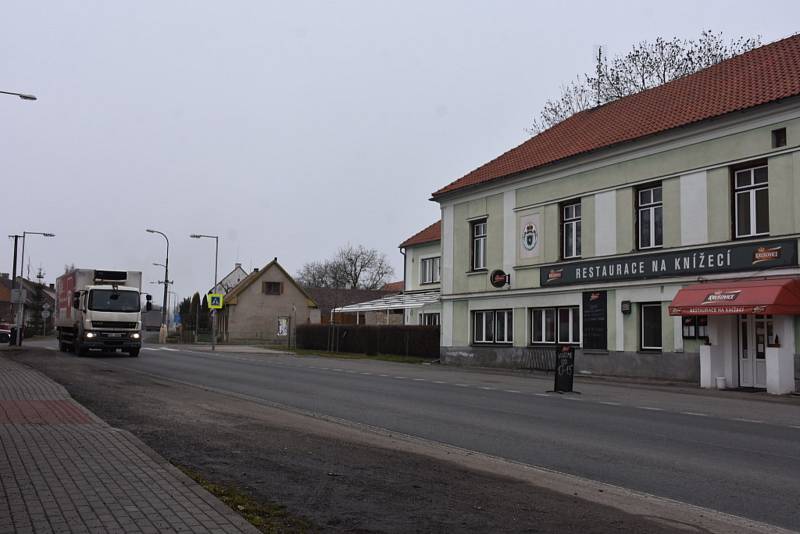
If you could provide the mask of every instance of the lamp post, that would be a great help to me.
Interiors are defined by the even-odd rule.
[[[5,94],[14,96],[18,96],[20,99],[33,101],[37,100],[37,99],[36,95],[13,92],[4,91],[0,91],[0,94]]]
[[[38,232],[24,231],[22,235],[22,249],[20,265],[20,277],[25,278],[23,274],[24,270],[24,261],[26,237],[28,235],[39,235],[45,237],[55,237],[55,234],[46,232]],[[25,303],[23,298],[18,308],[16,324],[17,322],[17,335],[18,345],[21,345],[22,337],[22,329],[24,325],[24,311]]]
[[[169,240],[165,233],[152,229],[145,229],[149,233],[162,235],[166,242],[166,257],[164,267],[165,271],[164,278],[164,288],[162,310],[162,322],[159,337],[159,343],[165,343],[167,335],[166,329],[167,313],[168,283],[169,279],[168,274],[169,252]]]
[[[191,234],[190,238],[198,239],[203,238],[215,239],[215,263],[214,282],[213,291],[216,291],[218,283],[217,276],[218,278],[218,245],[219,237],[214,235],[195,234]],[[216,308],[212,312],[212,351],[215,351],[216,339]]]

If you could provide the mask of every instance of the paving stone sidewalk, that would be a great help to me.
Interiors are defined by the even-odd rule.
[[[157,533],[162,532],[258,532],[254,527],[128,432],[111,427],[72,399],[63,387],[36,371],[5,359],[0,353],[0,533],[93,532]]]

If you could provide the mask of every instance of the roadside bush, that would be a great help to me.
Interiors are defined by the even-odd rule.
[[[401,325],[309,325],[297,325],[296,332],[297,347],[302,349],[340,352],[361,353],[371,355],[380,354],[423,357],[424,358],[438,359],[440,346],[439,327],[431,326]]]

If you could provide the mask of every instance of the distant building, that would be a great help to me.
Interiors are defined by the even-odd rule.
[[[11,281],[8,273],[0,273],[0,324],[4,323],[9,324],[13,322],[11,299]]]
[[[385,294],[372,300],[337,304],[335,311],[337,322],[355,322],[361,324],[403,324],[436,326],[440,324],[440,304],[441,242],[441,224],[438,220],[398,245],[404,256],[404,280],[384,285]]]
[[[397,290],[377,290],[334,288],[306,288],[307,292],[311,295],[317,304],[320,312],[320,324],[327,324],[331,322],[331,312],[335,309],[348,306],[352,306],[398,294]],[[375,310],[364,310],[357,313],[336,313],[335,322],[339,324],[402,324],[403,320],[402,313],[387,313],[384,309],[380,313]]]
[[[222,311],[219,315],[219,328],[222,339],[226,341],[261,341],[271,344],[287,344],[296,324],[316,323],[320,321],[318,308],[314,300],[291,276],[278,262],[276,258],[260,269],[255,269],[227,293]]]
[[[219,283],[208,293],[220,293],[224,295],[229,293],[234,287],[247,277],[247,272],[242,267],[241,263],[235,263],[234,269],[220,280]]]

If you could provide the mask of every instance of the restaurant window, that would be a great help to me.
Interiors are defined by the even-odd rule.
[[[576,344],[580,343],[580,307],[565,307],[563,308],[537,308],[531,310],[531,344],[553,344],[557,343]]]
[[[662,350],[662,328],[661,307],[661,303],[640,304],[641,340],[641,350]]]
[[[708,339],[708,316],[686,316],[682,318],[682,337],[685,339],[702,339],[700,340]]]
[[[486,218],[471,222],[471,240],[472,270],[482,270],[486,269],[486,249],[487,223]]]
[[[421,275],[421,284],[435,283],[440,281],[440,257],[435,257],[422,259],[420,263]]]
[[[278,295],[282,294],[283,284],[280,282],[262,282],[262,293],[269,295]]]
[[[419,316],[419,324],[425,326],[440,326],[440,313],[421,313]]]
[[[487,310],[473,312],[473,341],[476,343],[487,343],[510,344],[513,340],[513,315],[512,310]]]
[[[640,189],[637,193],[637,203],[638,245],[639,249],[648,249],[661,247],[663,244],[663,217],[662,194],[662,187],[660,184],[656,186],[652,186]]]
[[[735,237],[740,238],[750,237],[768,234],[769,230],[768,174],[767,165],[738,170],[734,174],[734,215]]]
[[[580,201],[568,204],[562,206],[562,236],[563,242],[562,253],[564,259],[576,258],[581,256],[581,204]]]

